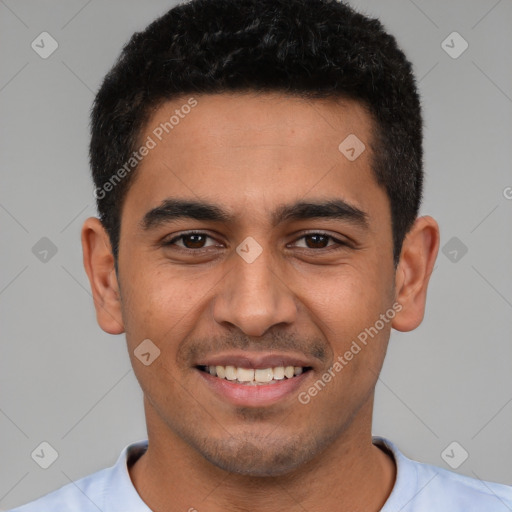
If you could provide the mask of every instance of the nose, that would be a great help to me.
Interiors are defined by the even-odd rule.
[[[214,319],[217,323],[225,326],[229,324],[237,327],[247,335],[258,337],[264,335],[267,330],[279,324],[292,324],[297,318],[297,306],[293,293],[279,274],[278,266],[273,263],[269,249],[265,249],[256,260],[249,263],[236,253],[232,255],[232,267],[220,284],[220,290],[214,299],[213,312]]]

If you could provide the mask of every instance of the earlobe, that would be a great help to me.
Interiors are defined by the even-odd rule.
[[[400,331],[410,331],[418,327],[422,322],[425,309],[427,290],[430,277],[433,270],[439,247],[439,228],[437,223],[431,216],[418,217],[404,240],[395,279],[396,300],[403,307],[393,320],[392,327]]]
[[[88,276],[94,301],[98,323],[103,330],[110,334],[120,334],[124,332],[119,287],[114,266],[114,260],[108,235],[105,230],[100,220],[94,217],[89,217],[84,223],[81,234],[84,266]]]

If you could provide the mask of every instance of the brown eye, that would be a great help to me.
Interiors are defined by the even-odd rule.
[[[336,246],[343,246],[347,244],[337,239],[330,235],[323,233],[309,233],[311,234],[306,234],[299,238],[293,245],[297,247],[309,249],[325,249],[329,247]]]
[[[204,235],[198,234],[190,234],[188,235],[182,235],[181,239],[182,239],[183,243],[186,248],[193,249],[201,248],[204,246],[205,242],[208,237]]]
[[[215,240],[212,239],[212,237],[204,233],[184,233],[168,241],[163,243],[164,246],[175,246],[187,250],[194,250],[207,248],[216,245]]]
[[[331,237],[325,235],[319,234],[313,234],[311,235],[306,235],[304,238],[309,249],[310,248],[324,248],[328,246],[328,242]]]

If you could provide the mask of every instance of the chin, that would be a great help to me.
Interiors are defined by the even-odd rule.
[[[218,440],[214,442],[210,439],[206,441],[201,450],[202,456],[215,466],[228,472],[240,475],[255,477],[274,477],[289,474],[313,458],[318,454],[318,443],[313,439],[307,440],[295,438],[294,440],[288,439],[281,443],[276,440],[270,440],[266,438],[254,439],[252,443],[246,439],[240,440],[231,438],[227,440]]]

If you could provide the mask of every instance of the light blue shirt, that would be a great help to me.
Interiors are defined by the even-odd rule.
[[[386,448],[394,457],[397,467],[396,481],[393,489],[381,512],[512,512],[512,487],[478,480],[433,466],[413,461],[405,457],[392,442],[380,437],[373,437],[373,443]],[[141,441],[125,447],[115,465],[69,484],[35,501],[10,511],[17,512],[99,512],[151,512],[150,508],[142,501],[131,481],[127,465],[127,459],[134,460],[141,456],[147,448],[147,441]]]

